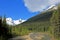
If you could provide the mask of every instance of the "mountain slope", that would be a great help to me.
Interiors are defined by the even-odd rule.
[[[57,7],[55,6],[53,6],[53,7],[45,11],[44,11],[37,15],[29,19],[25,22],[20,25],[18,25],[18,26],[27,28],[28,30],[37,31],[47,31],[51,25],[51,24],[50,20],[54,11],[58,9],[53,9]]]
[[[26,21],[29,22],[27,21],[31,22],[35,22],[34,21],[36,22],[45,21],[49,20],[52,15],[52,11],[48,12],[47,12],[39,14],[38,15],[31,18]]]

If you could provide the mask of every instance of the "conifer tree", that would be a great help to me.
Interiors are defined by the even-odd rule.
[[[8,31],[10,31],[9,28],[9,27],[6,23],[6,17],[4,15],[4,18],[0,17],[0,40],[7,40],[12,37],[12,34]]]
[[[53,32],[55,38],[60,38],[60,5],[58,5],[58,9],[56,11],[55,9],[52,15],[51,22],[51,24],[53,28],[52,32]]]

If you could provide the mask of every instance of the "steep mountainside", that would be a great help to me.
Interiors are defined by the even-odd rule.
[[[44,21],[48,21],[52,15],[52,12],[54,11],[49,11],[51,12],[47,12],[39,14],[38,15],[31,18],[26,21],[28,22],[39,22]]]

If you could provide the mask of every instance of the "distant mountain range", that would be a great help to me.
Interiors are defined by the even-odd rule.
[[[27,20],[18,19],[20,20],[12,20],[12,18],[6,18],[6,21],[8,25],[17,25],[22,23],[26,21]]]

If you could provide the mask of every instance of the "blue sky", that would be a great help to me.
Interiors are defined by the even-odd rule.
[[[47,7],[55,4],[59,2],[60,2],[60,0],[51,0],[53,1],[49,0],[0,0],[0,16],[6,15],[6,17],[9,17],[15,20],[20,19],[20,18],[23,19],[27,20],[27,19],[31,18],[31,17],[36,15],[40,12]],[[43,3],[42,4],[42,2],[43,2]]]
[[[0,16],[6,15],[6,17],[10,17],[15,20],[20,19],[20,18],[23,19],[27,19],[37,14],[37,12],[35,12],[33,13],[28,10],[25,6],[23,0],[0,0]]]

